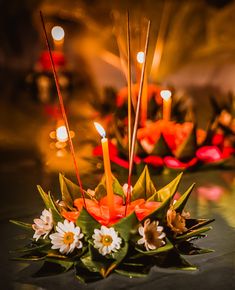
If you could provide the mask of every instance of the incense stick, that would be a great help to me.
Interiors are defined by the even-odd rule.
[[[149,44],[150,26],[150,21],[149,19],[148,24],[146,38],[144,54],[145,56],[144,62],[142,68],[141,74],[140,85],[137,102],[136,112],[134,125],[132,137],[131,148],[131,152],[129,164],[128,184],[128,188],[130,188],[131,183],[131,179],[133,167],[134,155],[135,146],[137,134],[137,130],[139,118],[140,108],[142,92],[143,92],[143,86],[146,68],[146,64],[148,48]],[[127,195],[126,208],[125,212],[127,211],[127,207],[129,202],[130,194],[130,190],[127,190]]]
[[[77,162],[76,160],[74,148],[72,140],[70,133],[69,126],[65,110],[63,99],[60,88],[58,80],[57,72],[56,71],[54,61],[52,55],[51,49],[46,31],[43,15],[41,11],[40,10],[40,15],[44,33],[47,47],[49,53],[52,69],[56,87],[60,105],[61,111],[65,124],[66,129],[67,131],[70,149],[73,160],[75,171],[79,186],[81,190],[83,200],[85,208],[86,208],[86,204],[85,200],[84,191],[82,186],[81,179],[79,173]]]
[[[129,160],[130,162],[131,150],[131,130],[132,132],[131,123],[132,112],[131,107],[131,71],[131,60],[130,49],[131,51],[130,44],[130,26],[129,15],[129,11],[127,11],[127,59],[128,71],[127,69],[128,76],[128,115],[128,144],[129,156]]]

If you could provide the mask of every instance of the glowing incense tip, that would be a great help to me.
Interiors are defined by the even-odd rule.
[[[95,122],[94,121],[94,125],[99,134],[104,138],[105,138],[106,134],[106,133],[104,129],[99,123]]]
[[[52,38],[57,41],[59,41],[63,40],[63,39],[65,35],[64,29],[60,26],[54,26],[51,31]]]
[[[139,51],[141,52],[138,52],[136,58],[137,56],[137,62],[141,64],[144,63],[145,57],[145,55],[143,51]]]
[[[161,90],[160,94],[162,98],[166,101],[170,99],[172,95],[171,91],[169,90]]]

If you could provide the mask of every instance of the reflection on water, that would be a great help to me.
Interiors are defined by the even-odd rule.
[[[235,177],[234,173],[230,172],[220,172],[222,173],[214,172],[213,175],[213,184],[211,181],[207,181],[207,178],[204,179],[204,182],[201,182],[200,186],[196,187],[194,196],[197,200],[197,210],[199,216],[208,216],[208,213],[216,213],[220,215],[227,223],[230,227],[235,228],[235,212],[234,208],[235,202]]]

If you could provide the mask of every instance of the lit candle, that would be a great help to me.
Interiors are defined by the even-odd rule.
[[[63,125],[56,128],[56,137],[59,142],[67,142],[68,138],[68,134],[65,126]]]
[[[64,29],[60,26],[54,26],[51,31],[51,33],[54,43],[54,49],[57,50],[62,50],[63,48],[64,38],[65,34]]]
[[[172,101],[171,96],[172,94],[170,90],[162,90],[160,93],[160,94],[163,99],[163,120],[168,121],[170,121],[171,117],[171,105]]]
[[[140,121],[142,126],[145,126],[147,118],[147,113],[148,107],[147,109],[148,101],[148,87],[146,75],[145,74],[143,88],[143,93],[141,101],[141,121]],[[145,60],[145,55],[143,51],[139,51],[136,56],[137,58],[137,63],[138,61],[140,68],[140,72],[142,67],[142,66]]]
[[[137,57],[137,61],[139,64],[143,64],[145,59],[145,56],[143,51],[139,51],[136,56]]]
[[[107,197],[107,201],[110,213],[110,216],[112,216],[114,212],[114,197],[112,183],[113,185],[113,180],[111,170],[109,154],[108,140],[106,137],[106,133],[104,129],[99,123],[95,122],[94,123],[94,124],[98,132],[102,137],[101,142],[102,146],[103,158],[105,174],[106,182]]]

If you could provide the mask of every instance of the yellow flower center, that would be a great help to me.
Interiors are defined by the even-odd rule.
[[[101,243],[105,246],[110,246],[112,244],[113,240],[111,236],[109,235],[103,235],[101,241]]]
[[[68,232],[64,234],[64,236],[63,240],[64,244],[68,245],[73,243],[74,239],[74,233],[72,232]]]

